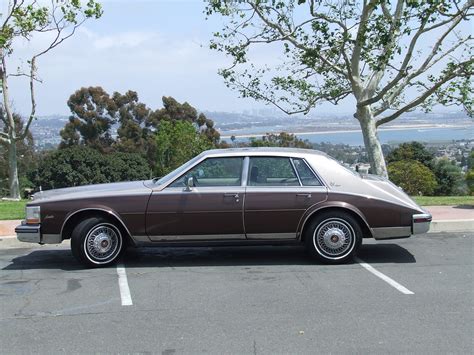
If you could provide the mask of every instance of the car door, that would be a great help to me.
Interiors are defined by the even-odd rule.
[[[303,214],[310,206],[327,200],[327,189],[315,175],[303,159],[296,159],[285,157],[261,156],[257,157],[250,157],[248,176],[245,199],[244,216],[246,235],[248,239],[293,239],[297,237],[297,229]]]
[[[246,188],[242,186],[242,175],[243,157],[217,157],[215,158],[207,158],[183,174],[162,191],[153,192],[149,201],[146,218],[146,227],[149,238],[154,241],[204,240],[227,239],[245,239],[243,223],[243,196]],[[191,178],[194,186],[187,187],[187,181]]]

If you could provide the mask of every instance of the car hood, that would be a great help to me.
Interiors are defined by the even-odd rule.
[[[130,193],[134,191],[144,191],[142,190],[151,191],[144,183],[144,181],[132,181],[130,182],[124,182],[100,184],[88,185],[66,188],[54,189],[35,193],[32,198],[33,202],[39,202],[47,200],[59,200],[80,198],[115,195],[122,192]]]

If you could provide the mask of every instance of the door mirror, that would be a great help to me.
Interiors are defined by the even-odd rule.
[[[192,191],[194,186],[194,181],[193,177],[190,177],[186,178],[186,186],[185,191]]]

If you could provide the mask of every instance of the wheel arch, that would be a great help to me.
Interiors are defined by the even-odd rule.
[[[310,212],[305,216],[300,228],[300,238],[301,242],[304,242],[305,235],[306,229],[310,225],[310,221],[314,218],[322,213],[333,211],[339,211],[347,213],[353,217],[358,222],[363,234],[363,238],[373,238],[371,229],[362,214],[358,209],[353,206],[345,204],[344,205],[333,204],[325,206],[322,206]]]
[[[61,230],[61,239],[70,239],[72,232],[77,224],[81,221],[87,218],[98,217],[102,217],[111,222],[115,222],[116,226],[120,229],[120,232],[124,235],[124,239],[133,245],[135,244],[133,240],[130,232],[125,224],[118,214],[111,210],[105,208],[97,207],[91,207],[78,210],[73,212],[68,215],[62,225]]]

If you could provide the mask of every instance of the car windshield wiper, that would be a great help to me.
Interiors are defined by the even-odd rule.
[[[155,183],[160,179],[163,177],[160,176],[158,177],[154,177],[152,178],[152,182]]]

